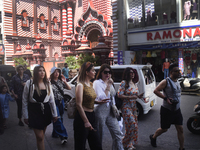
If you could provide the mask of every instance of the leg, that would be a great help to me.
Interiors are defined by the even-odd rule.
[[[102,104],[96,107],[95,110],[95,117],[96,127],[99,134],[99,138],[102,145],[103,135],[104,130],[106,119],[107,117],[110,112],[110,110],[108,108],[106,103],[104,104]]]
[[[111,113],[110,114],[107,118],[106,120],[106,124],[111,134],[113,141],[112,146],[112,150],[119,150],[123,149],[122,140],[123,136],[120,129],[117,119],[118,118],[113,117]]]
[[[85,146],[87,137],[89,133],[88,129],[85,128],[84,123],[78,112],[79,111],[77,111],[74,121],[73,125],[74,131],[74,144],[75,150],[85,150]]]
[[[45,150],[44,142],[44,138],[46,127],[45,130],[43,130],[33,129],[36,137],[37,142],[37,146],[38,150]]]
[[[168,129],[166,129],[158,128],[153,136],[154,140],[155,139],[159,136],[165,132],[167,132]]]
[[[3,116],[1,108],[1,103],[0,106],[0,135],[4,133],[3,122]]]
[[[98,132],[93,130],[92,131],[90,130],[87,139],[88,137],[88,140],[89,146],[91,150],[102,150],[102,143],[100,141]],[[95,130],[96,128],[95,116],[94,112],[90,112],[92,113],[88,113],[87,116],[89,121]]]
[[[177,132],[178,139],[179,141],[180,149],[182,150],[184,147],[184,140],[183,127],[182,125],[175,125]]]
[[[18,108],[19,109],[17,109],[19,121],[19,125],[21,126],[25,126],[24,125],[21,118],[22,118],[22,99],[18,99],[16,100]]]

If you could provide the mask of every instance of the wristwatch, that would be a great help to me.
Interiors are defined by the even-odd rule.
[[[164,97],[164,100],[167,101],[167,97]]]

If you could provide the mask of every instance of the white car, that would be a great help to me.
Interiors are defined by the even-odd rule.
[[[138,74],[139,78],[138,84],[139,94],[142,93],[144,93],[144,95],[142,99],[137,98],[138,115],[147,114],[152,107],[157,104],[156,96],[153,92],[156,87],[156,82],[155,77],[151,69],[152,65],[113,65],[112,67],[111,65],[112,71],[112,77],[114,81],[115,89],[117,92],[121,81],[122,81],[122,75],[125,68],[130,67],[136,70]],[[70,101],[70,99],[75,97],[75,86],[78,74],[73,79],[68,82],[72,89],[70,90],[66,90],[65,94],[68,95],[69,99]],[[96,73],[96,75],[100,68],[100,66],[96,67],[95,66]]]

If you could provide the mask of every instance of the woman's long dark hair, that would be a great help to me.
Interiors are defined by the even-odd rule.
[[[47,89],[48,93],[49,96],[50,92],[49,81],[48,81],[45,69],[43,66],[37,66],[34,68],[33,75],[33,83],[35,86],[36,92],[37,90],[38,95],[41,95],[41,90],[39,88],[38,80],[39,82],[38,78],[39,80],[39,69],[42,68],[44,69],[45,73],[45,75],[43,81],[45,85],[48,90]]]
[[[51,74],[50,77],[51,82],[55,81],[54,80],[54,74],[56,70],[60,71],[59,72],[59,74],[58,79],[62,81],[61,76],[61,70],[60,69],[55,69],[54,73]]]
[[[106,64],[102,64],[99,71],[98,72],[97,76],[96,77],[97,81],[98,79],[102,79],[102,73],[107,67],[110,71],[112,75],[112,70],[110,66],[111,65]]]
[[[138,75],[136,70],[130,67],[127,67],[124,71],[123,73],[122,80],[125,80],[126,84],[125,87],[128,88],[129,88],[129,82],[131,79],[130,74],[131,69],[135,75],[134,79],[132,79],[133,83],[137,83],[139,79]]]

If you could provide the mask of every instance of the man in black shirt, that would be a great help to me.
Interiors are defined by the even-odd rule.
[[[32,75],[29,69],[27,69],[27,65],[25,63],[24,68],[24,74],[30,75],[29,76],[31,79],[32,77]]]

